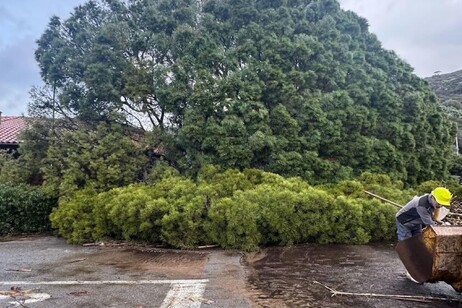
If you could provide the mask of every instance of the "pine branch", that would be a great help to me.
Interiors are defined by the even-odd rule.
[[[392,299],[400,300],[413,301],[422,302],[441,301],[458,302],[462,302],[461,300],[452,298],[442,297],[421,296],[407,295],[380,294],[372,293],[366,293],[344,292],[335,290],[325,285],[324,285],[317,281],[313,281],[313,283],[318,284],[329,290],[332,294],[332,298],[337,295],[354,296],[376,297]]]

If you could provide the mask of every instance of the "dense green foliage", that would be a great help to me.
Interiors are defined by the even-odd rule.
[[[25,179],[14,175],[23,168],[27,178],[43,177],[45,191],[59,198],[59,206],[52,211],[51,222],[61,235],[75,243],[113,238],[163,244],[183,248],[206,244],[250,250],[263,245],[288,245],[305,242],[330,243],[363,243],[394,239],[396,207],[371,199],[363,192],[367,189],[403,205],[417,193],[428,192],[448,177],[450,167],[455,165],[450,149],[456,130],[442,111],[426,82],[414,75],[411,67],[390,51],[384,50],[375,36],[368,31],[367,21],[353,13],[343,11],[335,0],[207,0],[99,0],[80,5],[65,22],[54,16],[38,42],[36,55],[46,87],[33,90],[30,108],[35,115],[52,115],[53,120],[37,121],[24,135],[20,162],[13,162],[5,157],[0,159],[0,167],[20,182]]]
[[[0,184],[9,184],[13,185],[23,183],[27,181],[27,174],[24,169],[23,161],[15,158],[13,154],[0,150]]]
[[[56,199],[48,196],[39,189],[22,184],[18,185],[0,184],[0,235],[19,233],[41,232],[51,230],[51,225],[48,217],[53,209],[57,205]]]
[[[22,141],[19,150],[20,156],[18,160],[22,162],[23,172],[27,177],[27,182],[31,184],[41,184],[43,180],[43,172],[42,168],[50,162],[46,161],[48,149],[52,143],[59,148],[59,146],[56,142],[57,135],[54,133],[55,125],[50,120],[37,118],[30,118],[28,121],[28,129],[22,131],[20,137]]]
[[[455,130],[440,109],[436,99],[424,81],[414,75],[410,66],[398,58],[394,52],[384,50],[375,36],[368,31],[367,21],[352,12],[343,11],[335,0],[301,0],[281,1],[259,0],[214,0],[202,1],[180,0],[102,0],[80,5],[66,21],[54,17],[38,42],[36,56],[45,84],[57,94],[56,105],[38,96],[33,107],[37,110],[55,109],[57,114],[93,123],[101,121],[129,120],[133,114],[146,117],[158,132],[158,140],[162,142],[165,158],[184,172],[194,175],[206,164],[214,164],[225,168],[257,168],[287,176],[298,176],[313,183],[335,182],[368,171],[389,174],[409,184],[414,184],[431,179],[442,179],[448,176],[451,147]]]
[[[71,194],[75,191],[90,187],[98,191],[103,191],[116,187],[127,185],[136,181],[145,165],[147,158],[140,145],[138,145],[122,132],[122,127],[108,126],[101,124],[94,130],[81,130],[65,132],[60,139],[52,139],[53,145],[48,147],[45,163],[42,168],[45,177],[44,188],[51,194],[60,196]]]
[[[54,228],[69,241],[75,243],[113,238],[165,244],[175,247],[186,248],[206,244],[217,244],[224,248],[255,249],[263,245],[288,245],[305,242],[328,243],[367,243],[371,241],[392,240],[395,235],[394,216],[398,208],[369,198],[363,189],[379,189],[390,198],[401,201],[411,197],[415,192],[402,190],[399,183],[392,183],[389,177],[366,174],[358,181],[345,181],[329,188],[311,186],[299,178],[288,178],[254,169],[247,169],[242,172],[230,169],[225,172],[218,172],[216,168],[208,166],[201,171],[198,182],[176,175],[167,176],[151,185],[132,185],[97,194],[92,188],[79,191],[71,198],[61,198],[59,207],[54,210],[51,218]]]

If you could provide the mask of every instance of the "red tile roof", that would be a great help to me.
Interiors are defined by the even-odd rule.
[[[25,117],[21,116],[0,116],[0,144],[19,144],[19,133],[26,128],[26,124]]]

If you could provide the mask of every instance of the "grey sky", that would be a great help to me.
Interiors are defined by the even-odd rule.
[[[415,73],[422,77],[430,76],[436,71],[447,73],[462,69],[462,18],[459,17],[462,11],[462,0],[340,0],[341,6],[345,9],[352,10],[369,21],[370,31],[377,35],[384,48],[393,50],[403,59],[415,68]],[[33,85],[41,85],[39,70],[34,58],[35,42],[44,31],[52,14],[66,19],[74,7],[87,1],[84,0],[0,0],[0,110],[5,115],[14,115],[27,114],[27,105],[29,101],[29,91]]]
[[[45,30],[51,16],[56,15],[63,18],[67,18],[72,10],[80,3],[86,2],[82,0],[0,0],[0,110],[3,115],[16,115],[27,114],[27,105],[29,101],[29,92],[32,86],[42,84],[39,72],[39,69],[34,57],[34,52],[36,48],[36,41]]]
[[[447,73],[462,69],[462,20],[460,16],[462,12],[462,0],[340,0],[341,6],[345,9],[352,10],[369,21],[370,31],[377,35],[384,48],[394,50],[400,57],[413,66],[417,75],[421,77],[427,77],[438,71]]]

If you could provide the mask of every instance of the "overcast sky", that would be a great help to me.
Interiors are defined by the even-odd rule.
[[[370,31],[376,34],[384,48],[394,50],[400,57],[413,66],[417,75],[421,77],[431,76],[435,72],[447,73],[462,69],[462,0],[339,0],[344,9],[351,10],[368,20],[370,27]],[[34,58],[35,42],[45,30],[51,16],[56,15],[65,19],[77,5],[86,2],[85,0],[0,0],[0,111],[5,115],[16,115],[27,114],[27,106],[29,99],[29,91],[33,85],[42,85],[39,70]]]

